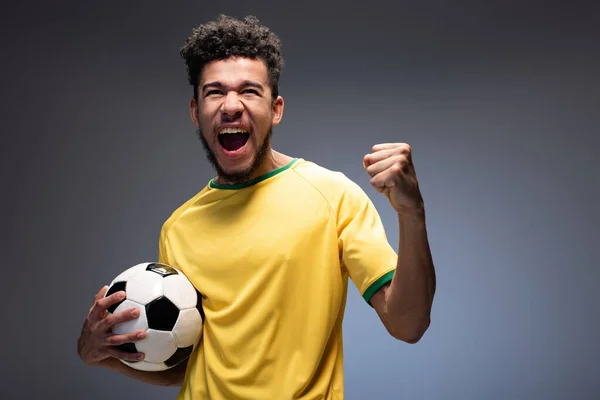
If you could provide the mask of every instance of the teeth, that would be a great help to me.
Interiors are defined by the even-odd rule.
[[[225,128],[218,133],[220,134],[228,134],[243,133],[247,133],[247,131],[243,129],[239,128]]]

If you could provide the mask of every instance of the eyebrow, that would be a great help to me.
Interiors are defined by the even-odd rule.
[[[263,90],[263,85],[258,82],[249,80],[244,80],[240,85],[240,87],[254,87]],[[208,88],[212,87],[217,88],[221,88],[225,86],[222,83],[218,81],[213,81],[215,82],[209,82],[203,85],[202,88],[202,92],[203,92]]]

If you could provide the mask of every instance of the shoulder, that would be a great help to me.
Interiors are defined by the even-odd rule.
[[[333,194],[341,194],[345,193],[354,194],[358,192],[363,192],[359,185],[342,172],[336,170],[332,170],[322,166],[312,161],[300,160],[294,168],[295,173],[309,184],[313,186],[320,191]]]
[[[208,186],[207,186],[190,198],[175,208],[167,217],[163,223],[161,230],[161,238],[165,238],[168,232],[173,225],[180,219],[183,214],[199,200],[208,189]]]
[[[351,179],[345,174],[339,171],[326,168],[314,162],[304,160],[300,160],[293,170],[296,175],[308,185],[321,194],[330,204],[334,209],[344,205],[359,205],[369,201],[368,196],[358,183]]]

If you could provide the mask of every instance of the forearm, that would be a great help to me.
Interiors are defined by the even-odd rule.
[[[154,372],[140,371],[129,367],[117,359],[112,357],[106,359],[100,363],[100,366],[125,375],[137,380],[147,383],[159,386],[181,386],[185,377],[186,361],[177,366],[167,370]]]
[[[386,297],[387,318],[395,337],[411,342],[417,341],[423,335],[430,323],[430,313],[436,286],[435,272],[427,235],[424,211],[408,215],[399,216],[399,243],[397,268]]]

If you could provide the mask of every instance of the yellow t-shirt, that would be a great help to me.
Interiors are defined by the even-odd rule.
[[[343,399],[343,378],[342,326],[349,276],[367,302],[376,290],[391,280],[396,266],[397,256],[387,239],[380,217],[371,201],[359,186],[340,173],[329,170],[303,159],[295,159],[287,165],[245,184],[225,186],[210,182],[204,189],[176,210],[166,221],[161,231],[159,245],[160,261],[181,269],[203,295],[203,307],[206,318],[201,342],[190,358],[179,400]]]

